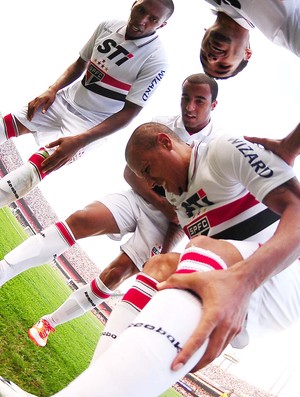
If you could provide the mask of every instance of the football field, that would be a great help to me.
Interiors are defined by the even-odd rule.
[[[27,335],[28,329],[43,315],[51,312],[62,304],[71,291],[67,285],[64,277],[56,270],[47,264],[40,267],[29,270],[11,280],[0,289],[0,375],[11,380],[27,391],[42,397],[50,396],[64,387],[87,367],[91,358],[103,326],[99,320],[89,312],[81,317],[58,327],[56,333],[50,335],[46,348],[39,348],[30,341]],[[7,253],[26,238],[26,234],[7,208],[0,210],[0,260]],[[181,396],[175,390],[171,389],[162,396],[167,397]],[[101,388],[101,374],[99,374],[98,383]]]

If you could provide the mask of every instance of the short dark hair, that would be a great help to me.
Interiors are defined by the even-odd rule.
[[[174,13],[174,8],[175,10],[174,4],[172,0],[159,0],[168,10],[169,8],[169,12],[167,18],[170,18],[173,13]]]
[[[204,73],[196,73],[198,74],[193,74],[185,78],[182,84],[182,85],[187,81],[191,83],[200,84],[208,84],[210,87],[212,98],[212,102],[213,102],[217,99],[218,91],[218,85],[214,78]]]

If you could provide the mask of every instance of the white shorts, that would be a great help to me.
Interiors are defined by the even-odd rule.
[[[247,325],[246,327],[250,338],[266,336],[267,334],[281,331],[290,327],[300,320],[300,260],[298,259],[287,268],[267,281],[254,292],[251,297],[248,312]],[[244,241],[226,240],[234,245],[240,252],[244,259],[248,257],[258,249],[258,242]]]
[[[73,136],[86,131],[98,124],[108,117],[110,116],[110,114],[104,113],[97,113],[88,111],[77,106],[67,99],[65,91],[63,90],[58,92],[55,100],[44,115],[41,111],[41,107],[30,122],[27,118],[28,105],[12,114],[27,128],[31,131],[37,143],[40,147],[45,145],[62,137]],[[104,143],[107,138],[103,138],[93,142],[80,150],[74,157],[72,161],[77,159],[87,152]]]
[[[144,264],[150,257],[161,252],[165,236],[168,229],[169,223],[168,219],[158,210],[146,201],[132,190],[128,190],[120,193],[110,194],[99,200],[102,203],[110,210],[113,215],[120,230],[120,234],[108,235],[111,239],[121,240],[123,236],[129,233],[133,233],[129,240],[121,246],[121,250],[128,255],[140,271],[141,271]]]

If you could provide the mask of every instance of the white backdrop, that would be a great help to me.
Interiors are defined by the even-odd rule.
[[[78,56],[79,52],[101,20],[119,18],[126,20],[133,0],[121,0],[75,2],[70,0],[43,2],[36,0],[17,0],[2,2],[0,30],[1,44],[1,78],[0,111],[4,115],[23,105],[44,91]],[[134,127],[142,122],[150,121],[153,115],[177,114],[179,110],[181,83],[187,75],[202,71],[199,60],[199,48],[204,29],[212,23],[215,17],[211,14],[208,4],[199,0],[175,0],[175,13],[167,25],[160,32],[169,53],[171,68],[164,82],[147,107],[128,128],[115,134],[95,153],[49,176],[39,185],[42,191],[60,218],[64,218],[77,209],[106,193],[128,188],[122,177],[124,165],[124,147],[128,138]],[[251,44],[254,54],[246,70],[233,79],[219,82],[219,90],[218,105],[212,116],[215,122],[224,124],[225,128],[241,134],[277,137],[285,136],[299,121],[300,99],[300,60],[285,50],[270,44],[260,32],[256,31],[252,35]],[[119,245],[105,237],[94,237],[79,243],[101,269],[119,253]],[[17,139],[17,145],[25,161],[35,148],[34,141],[30,136]],[[251,372],[258,382],[259,365],[248,359],[247,363],[252,363]],[[239,365],[245,376],[249,376],[249,371]],[[299,161],[296,166],[299,173]],[[266,383],[266,375],[262,378]]]

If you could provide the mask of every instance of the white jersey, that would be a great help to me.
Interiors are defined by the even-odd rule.
[[[249,29],[255,25],[267,38],[276,44],[286,48],[295,54],[300,57],[300,0],[237,0],[233,1],[227,0],[205,0],[214,6],[217,10],[225,13],[231,17],[244,28]]]
[[[224,239],[249,240],[264,242],[273,234],[279,217],[265,206],[261,202],[268,193],[276,187],[294,177],[294,170],[271,152],[265,151],[257,146],[248,142],[242,138],[226,134],[214,139],[210,144],[206,145],[199,143],[194,146],[192,153],[189,171],[188,191],[179,196],[170,193],[166,194],[167,199],[175,206],[180,223],[189,238],[201,234]]]
[[[155,254],[159,254],[163,246],[169,223],[168,219],[157,209],[132,190],[108,195],[99,200],[112,212],[120,231],[120,235],[109,235],[111,239],[119,240],[126,234],[133,232],[133,235],[125,243],[121,245],[121,250],[127,254],[138,268],[140,270],[149,257]],[[185,129],[180,116],[169,116],[167,117],[157,117],[155,122],[160,122],[166,125],[170,128],[180,137],[186,142],[193,138],[197,137],[201,142],[208,140],[208,137],[213,137],[218,133],[213,127],[211,122],[197,134],[190,136]]]
[[[165,125],[177,134],[180,139],[190,145],[196,141],[201,141],[202,143],[206,143],[215,137],[221,134],[221,131],[217,128],[213,126],[212,121],[209,122],[206,127],[194,134],[189,134],[185,129],[181,115],[175,116],[159,116],[152,118],[152,122],[160,123]]]
[[[156,32],[150,36],[133,40],[125,39],[126,27],[126,22],[117,20],[102,22],[80,52],[80,56],[89,63],[83,80],[67,88],[69,99],[72,103],[88,110],[105,112],[109,114],[113,114],[121,110],[126,100],[143,107],[159,85],[166,72],[168,64],[165,52],[159,37]]]

